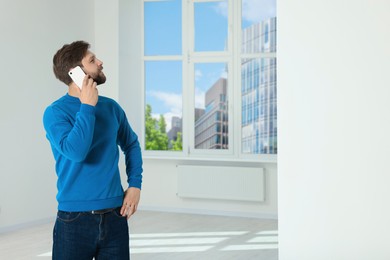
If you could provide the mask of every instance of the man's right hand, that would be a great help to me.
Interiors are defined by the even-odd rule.
[[[97,83],[88,75],[87,75],[84,77],[82,89],[81,90],[79,100],[80,98],[81,103],[86,104],[93,106],[97,105],[98,97]]]

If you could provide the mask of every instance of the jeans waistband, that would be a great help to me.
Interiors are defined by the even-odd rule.
[[[102,215],[113,212],[114,211],[118,209],[120,209],[120,207],[115,207],[117,208],[110,208],[98,210],[87,211],[75,212],[73,213],[80,213],[89,214],[98,215]],[[65,212],[60,210],[59,210],[59,212]]]
[[[95,210],[86,212],[86,213],[90,213],[96,215],[100,215],[112,212],[116,210],[118,208],[107,208],[109,209]]]

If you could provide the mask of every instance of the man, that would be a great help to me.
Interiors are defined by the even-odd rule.
[[[55,76],[68,86],[68,93],[47,107],[44,113],[43,120],[45,130],[56,162],[55,167],[58,178],[57,182],[58,194],[57,192],[58,211],[53,233],[53,259],[81,260],[86,259],[129,259],[129,245],[128,218],[136,212],[139,201],[142,178],[142,160],[140,147],[137,136],[130,126],[123,110],[114,100],[98,95],[97,85],[105,83],[106,79],[103,69],[103,63],[89,49],[90,45],[82,40],[65,45],[53,56],[53,68]],[[125,193],[122,188],[118,165],[119,155],[119,147],[124,151],[128,186]],[[68,74],[70,70],[79,65],[86,74],[81,89],[74,83]]]

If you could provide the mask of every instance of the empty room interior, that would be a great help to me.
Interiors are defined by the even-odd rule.
[[[99,95],[113,99],[123,108],[131,128],[138,135],[143,161],[141,198],[136,212],[128,220],[131,259],[214,259],[303,260],[390,260],[390,218],[389,199],[390,167],[387,161],[390,154],[390,89],[389,85],[390,57],[390,2],[381,0],[328,1],[246,0],[85,0],[51,1],[0,0],[0,64],[2,80],[0,168],[0,259],[48,259],[52,257],[53,229],[58,208],[56,164],[43,124],[43,113],[50,104],[67,93],[68,87],[53,75],[53,54],[65,44],[81,40],[90,43],[92,51],[102,63],[107,81],[97,87]],[[119,165],[122,187],[127,188],[125,155],[120,152]]]

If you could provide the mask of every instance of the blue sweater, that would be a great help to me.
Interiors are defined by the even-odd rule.
[[[119,147],[124,151],[128,186],[141,188],[142,176],[142,160],[140,147],[137,136],[130,126],[123,110],[114,100],[100,96],[96,107],[81,103],[79,99],[66,94],[46,108],[43,118],[43,122],[46,132],[46,136],[50,143],[56,163],[55,167],[58,178],[57,183],[57,198],[59,210],[72,212],[97,210],[122,206],[124,191],[123,190],[118,166],[119,154]]]

